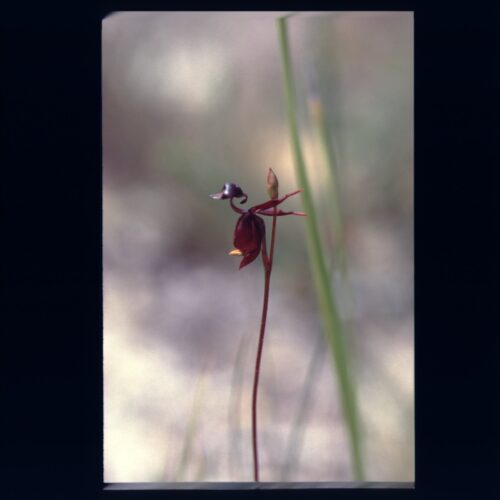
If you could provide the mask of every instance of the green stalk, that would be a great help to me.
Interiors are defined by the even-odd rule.
[[[306,223],[308,251],[324,330],[334,361],[343,411],[349,434],[355,478],[360,482],[364,477],[361,449],[361,441],[359,419],[354,388],[349,367],[348,353],[340,319],[331,289],[324,255],[321,243],[317,219],[301,147],[298,128],[295,98],[295,92],[287,30],[286,18],[277,18],[277,24],[284,74],[285,91],[288,119],[296,174],[299,184],[304,190],[301,198],[307,217]]]
[[[337,177],[337,168],[331,135],[320,96],[311,96],[309,100],[309,110],[319,136],[323,154],[328,167],[329,177],[329,184],[331,196],[329,198],[332,204],[332,209],[334,228],[336,239],[336,247],[337,261],[344,278],[346,274],[346,259],[344,230],[340,205],[340,201]]]
[[[335,251],[334,253],[336,258],[332,269],[339,269],[341,278],[342,294],[346,303],[352,306],[353,300],[353,296],[350,282],[348,278],[348,264],[343,214],[338,185],[338,161],[335,152],[338,151],[334,146],[333,136],[329,125],[327,116],[319,94],[315,99],[311,99],[309,108],[313,119],[315,121],[323,152],[328,167],[329,177],[329,200],[331,201],[334,220],[334,229],[336,237]],[[350,336],[350,347],[352,352],[357,350],[354,337]],[[349,337],[349,328],[344,324],[344,332]]]

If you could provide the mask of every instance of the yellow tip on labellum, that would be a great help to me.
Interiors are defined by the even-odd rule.
[[[241,251],[237,249],[235,249],[231,250],[228,254],[228,255],[235,256],[239,256],[243,255]]]

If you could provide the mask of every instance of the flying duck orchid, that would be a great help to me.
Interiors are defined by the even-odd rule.
[[[217,200],[229,199],[231,208],[240,215],[235,228],[233,241],[235,249],[229,252],[230,255],[238,255],[243,256],[239,268],[241,269],[255,260],[261,251],[265,268],[267,269],[270,264],[266,246],[266,230],[264,221],[261,216],[281,216],[290,215],[305,216],[306,214],[302,212],[290,211],[285,211],[275,208],[291,196],[301,193],[302,189],[290,193],[280,198],[271,199],[263,203],[254,206],[246,210],[237,206],[233,203],[234,198],[243,198],[240,204],[246,203],[248,197],[239,186],[233,183],[225,183],[220,192],[210,195],[211,198]],[[268,191],[270,195],[277,194],[277,179],[275,190],[270,182],[268,176]]]

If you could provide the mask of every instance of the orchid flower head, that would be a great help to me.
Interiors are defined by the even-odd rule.
[[[288,215],[305,216],[306,214],[302,212],[290,211],[285,211],[275,208],[290,197],[295,195],[303,191],[301,188],[280,198],[277,197],[277,180],[272,179],[275,185],[275,189],[268,194],[276,196],[274,198],[245,210],[237,206],[233,202],[233,198],[243,198],[240,204],[246,203],[248,197],[239,186],[233,183],[225,183],[220,192],[210,195],[211,199],[220,200],[229,199],[231,208],[240,215],[235,228],[233,238],[234,249],[228,254],[243,256],[239,268],[241,269],[255,260],[261,252],[265,267],[269,264],[267,255],[265,235],[265,223],[261,216],[283,216]]]

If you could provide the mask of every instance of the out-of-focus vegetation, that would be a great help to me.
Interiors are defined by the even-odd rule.
[[[306,226],[309,257],[325,338],[330,348],[338,382],[339,394],[346,426],[348,431],[355,479],[360,482],[364,478],[362,452],[362,442],[356,398],[355,386],[350,365],[349,349],[346,347],[345,334],[332,285],[331,275],[328,271],[312,191],[302,149],[297,116],[297,102],[288,31],[288,21],[292,15],[278,18],[277,27],[283,64],[286,99],[291,142],[297,178],[303,189],[303,204],[307,214]],[[331,133],[326,124],[321,98],[315,95],[312,109],[314,117],[319,123],[320,138],[328,161],[330,185],[330,199],[335,217],[334,234],[338,237],[334,250],[336,267],[345,272],[345,250],[339,206],[334,171],[333,157],[329,139]]]
[[[294,173],[283,90],[283,77],[275,21],[283,12],[116,13],[103,21],[103,89],[105,344],[105,481],[244,481],[252,478],[250,398],[263,285],[261,268],[256,264],[238,271],[238,259],[228,257],[236,216],[226,205],[207,198],[228,180],[244,187],[251,205],[267,199],[265,179],[269,166],[278,174],[282,193],[301,187]],[[413,163],[413,23],[411,13],[341,13],[300,13],[288,21],[296,87],[300,134],[325,254],[351,354],[363,435],[366,480],[413,480],[413,207],[411,182]],[[262,480],[348,480],[353,478],[348,432],[333,371],[324,352],[319,313],[308,258],[305,226],[285,217],[279,220],[270,304],[259,395],[259,435]],[[301,209],[299,200],[289,199],[287,207]],[[324,123],[318,120],[317,103],[321,103]],[[336,193],[332,211],[332,174]]]

